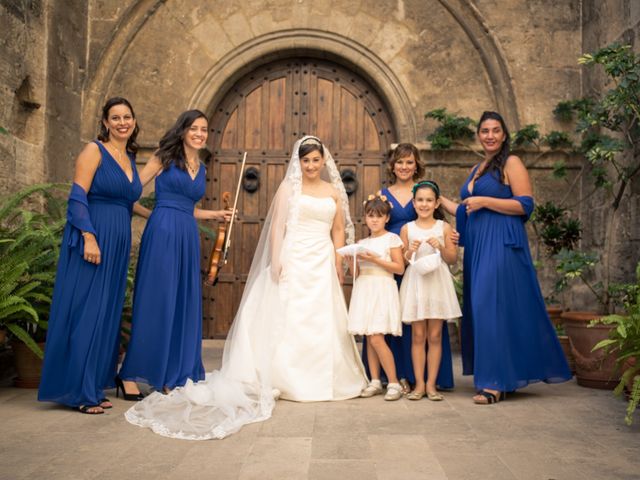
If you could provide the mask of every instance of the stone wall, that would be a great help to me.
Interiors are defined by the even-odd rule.
[[[0,76],[0,126],[7,130],[8,134],[0,134],[0,195],[24,185],[40,182],[46,179],[47,174],[44,159],[46,95],[47,87],[46,65],[47,21],[48,13],[42,1],[19,2],[8,0],[1,0],[0,5]]]
[[[47,40],[47,83],[48,87],[47,96],[46,121],[47,128],[46,151],[49,169],[49,180],[70,182],[73,177],[74,161],[81,147],[80,130],[83,121],[93,123],[95,129],[96,122],[82,117],[82,102],[86,71],[86,52],[88,32],[88,11],[87,2],[82,0],[51,1]]]

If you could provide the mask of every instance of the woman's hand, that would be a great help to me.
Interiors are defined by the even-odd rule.
[[[452,229],[451,233],[450,238],[453,244],[457,247],[459,243],[459,241],[460,235],[458,231],[454,229]]]
[[[194,217],[199,220],[215,220],[227,222],[231,220],[232,214],[232,209],[218,210],[210,210],[195,208],[194,211]]]
[[[486,207],[485,202],[486,197],[478,196],[476,197],[472,196],[465,199],[462,203],[466,205],[466,211],[467,215]]]
[[[345,280],[345,276],[343,264],[343,258],[337,254],[336,259],[336,270],[339,281],[341,285],[343,285]]]
[[[101,253],[96,239],[93,234],[88,232],[83,232],[84,242],[84,252],[83,257],[85,261],[98,265],[101,263]]]
[[[280,263],[276,262],[272,262],[271,265],[271,277],[273,282],[277,284],[279,281],[281,276],[282,268]]]
[[[230,222],[232,217],[233,211],[230,207],[229,209],[221,210],[217,211],[217,217],[216,217],[219,221]]]

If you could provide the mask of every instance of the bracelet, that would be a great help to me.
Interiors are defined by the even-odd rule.
[[[403,257],[405,261],[410,262],[410,258],[409,260],[406,255],[407,255],[408,252],[409,254],[409,250],[408,250],[404,252]]]
[[[81,235],[84,237],[92,232],[85,231],[81,231]]]

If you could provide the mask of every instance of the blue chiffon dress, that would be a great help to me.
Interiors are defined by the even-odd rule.
[[[402,336],[385,335],[385,338],[393,354],[396,366],[396,372],[399,379],[406,378],[411,384],[415,384],[415,378],[411,356],[411,326],[403,323],[402,328]],[[381,191],[393,204],[389,221],[386,225],[386,230],[399,235],[402,227],[407,223],[416,219],[417,215],[412,200],[403,206],[386,188]],[[454,389],[454,384],[451,349],[447,325],[444,322],[442,333],[442,358],[436,383],[439,388],[446,389]],[[362,358],[367,374],[370,378],[367,355],[367,344],[363,342]],[[402,281],[402,275],[394,275],[399,288]],[[427,373],[425,368],[425,378]]]
[[[123,379],[146,383],[158,390],[184,385],[189,378],[195,381],[204,380],[204,369],[201,357],[202,329],[202,310],[199,231],[194,215],[195,205],[205,193],[205,169],[202,164],[193,181],[189,174],[172,164],[155,179],[156,205],[148,221],[141,240],[134,292],[131,337],[119,376]]]
[[[527,215],[506,215],[487,209],[480,209],[467,216],[462,204],[457,213],[458,225],[464,250],[463,319],[461,326],[462,342],[463,375],[474,374],[474,383],[477,390],[488,388],[500,391],[513,391],[534,382],[558,383],[569,380],[572,376],[553,327],[548,316],[531,257],[524,224],[533,210],[533,198],[513,196],[510,186],[500,183],[498,172],[486,173],[476,179],[471,193],[468,187],[477,167],[471,173],[461,189],[461,198],[465,199],[473,195],[516,200],[522,204]]]
[[[50,313],[42,375],[37,400],[55,402],[72,407],[99,404],[104,397],[104,389],[113,388],[118,359],[121,319],[131,245],[131,215],[133,203],[139,198],[142,188],[135,165],[135,156],[129,154],[133,175],[132,181],[100,142],[96,141],[101,153],[101,161],[95,173],[89,192],[85,192],[80,185],[74,184],[69,198],[67,220],[63,235]],[[90,231],[95,234],[101,253],[101,262],[98,266],[83,259],[84,245],[81,231]]]

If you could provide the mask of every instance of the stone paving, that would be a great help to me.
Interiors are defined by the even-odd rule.
[[[271,420],[246,427],[237,434],[221,441],[196,442],[167,439],[126,423],[122,414],[130,405],[110,392],[115,406],[104,415],[92,416],[36,401],[36,391],[8,387],[0,388],[0,479],[136,479],[243,479],[432,479],[512,479],[525,480],[640,479],[640,417],[632,428],[622,423],[626,403],[612,396],[611,392],[581,388],[574,381],[559,385],[532,385],[494,406],[476,406],[470,400],[473,390],[470,377],[461,377],[458,367],[455,391],[446,393],[444,402],[411,401],[384,402],[380,396],[368,399],[304,404],[279,401]],[[222,341],[205,341],[204,356],[207,369],[215,368],[220,362]],[[453,360],[459,368],[459,357]]]

